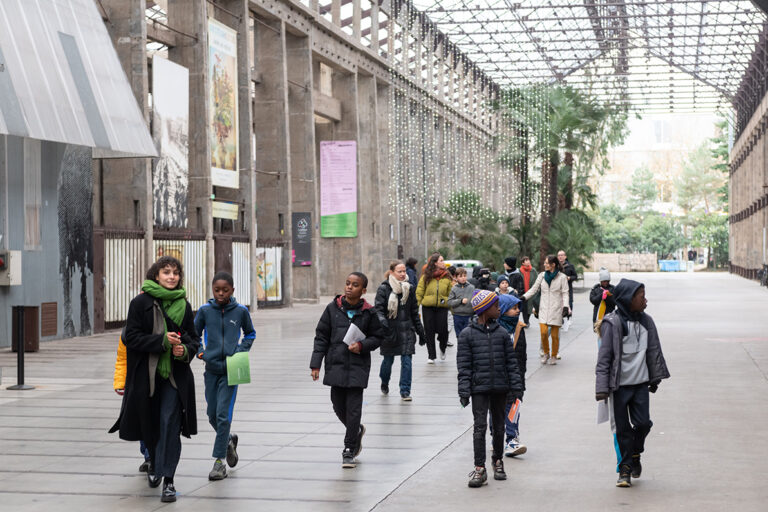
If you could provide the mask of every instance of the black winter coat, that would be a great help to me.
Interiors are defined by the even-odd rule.
[[[319,369],[325,359],[325,366],[323,383],[327,385],[348,388],[367,388],[371,364],[370,353],[380,346],[383,336],[383,330],[373,306],[364,300],[351,321],[342,303],[342,296],[338,295],[326,308],[317,325],[313,351],[310,363],[310,369]],[[362,342],[361,354],[354,354],[343,341],[345,335],[352,322],[367,336]]]
[[[458,391],[460,398],[469,397],[473,394],[493,392],[509,392],[522,396],[523,389],[517,360],[510,336],[504,328],[494,321],[486,325],[480,325],[475,317],[470,322],[469,327],[461,332],[458,341],[457,361],[458,371]]]
[[[566,260],[562,267],[562,271],[568,279],[569,295],[569,300],[573,303],[573,282],[578,280],[578,275],[576,270],[573,264]]]
[[[591,289],[589,298],[594,307],[593,308],[593,325],[597,320],[597,316],[599,307],[602,300],[603,289],[599,282]],[[606,298],[606,307],[605,314],[607,315],[615,310],[616,306],[614,292],[615,294],[615,286],[609,284],[608,291],[612,294]]]
[[[524,279],[522,274],[518,271],[515,271],[507,275],[510,282],[510,287],[516,291],[516,296],[521,297],[525,293],[524,284]]]
[[[146,443],[156,444],[160,420],[153,415],[150,395],[154,393],[156,379],[162,378],[156,372],[157,358],[164,350],[164,317],[159,305],[151,295],[145,293],[137,296],[131,301],[126,322],[124,343],[126,347],[127,361],[125,388],[120,415],[109,432],[119,431],[119,437],[124,440],[133,441],[142,440]],[[183,360],[171,356],[171,375],[178,391],[182,409],[182,427],[181,434],[187,437],[197,434],[197,423],[194,379],[190,364],[199,348],[200,340],[194,325],[194,319],[191,306],[187,301],[184,318],[179,330],[182,334],[182,343],[186,348],[186,355]]]
[[[401,305],[402,294],[398,294],[398,309],[396,318],[392,319],[388,318],[388,300],[392,290],[391,286],[387,280],[378,287],[374,306],[380,322],[383,328],[383,337],[380,348],[381,356],[411,355],[415,353],[416,335],[425,338],[424,329],[419,317],[418,310],[419,306],[416,300],[414,287],[410,288],[408,299],[405,305]]]

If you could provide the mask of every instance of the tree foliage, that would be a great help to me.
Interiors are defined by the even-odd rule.
[[[650,169],[646,166],[642,166],[634,170],[631,184],[626,188],[629,195],[628,204],[628,210],[642,212],[650,209],[658,196],[658,191],[654,176]]]

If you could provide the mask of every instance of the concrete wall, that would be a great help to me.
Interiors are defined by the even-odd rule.
[[[0,348],[11,346],[12,307],[19,305],[40,307],[41,303],[55,302],[57,312],[56,333],[41,340],[91,334],[93,321],[93,263],[91,251],[93,218],[91,212],[91,149],[48,142],[31,141],[26,144],[23,138],[11,136],[0,136],[0,231],[3,235],[0,249],[22,251],[22,286],[0,286]],[[25,160],[40,162],[40,244],[35,248],[25,248],[25,178]]]
[[[605,268],[612,272],[654,272],[658,270],[657,253],[649,254],[633,253],[627,254],[605,253],[593,253],[592,257],[587,267],[589,271],[596,272],[601,268]]]
[[[765,131],[768,127],[768,95],[767,95],[732,148],[729,184],[730,236],[729,255],[731,272],[754,279],[758,271],[768,260],[766,242],[768,226],[768,138]]]

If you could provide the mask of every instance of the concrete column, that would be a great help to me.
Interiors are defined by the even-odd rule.
[[[207,18],[207,0],[168,0],[168,17],[169,25],[185,33],[194,35],[197,39],[183,38],[183,44],[169,49],[169,59],[189,69],[189,156],[188,225],[191,229],[205,232],[206,242],[206,283],[211,281],[214,271],[214,251],[212,206],[210,197],[212,193],[208,117],[209,106]]]
[[[380,10],[378,0],[372,0],[371,5],[371,12],[370,16],[371,20],[371,47],[374,52],[379,55],[380,46],[379,45],[379,37],[380,27],[379,16]]]
[[[444,43],[440,41],[437,51],[437,59],[438,71],[437,75],[438,87],[437,96],[440,101],[445,101],[445,76],[446,60],[444,56]]]
[[[104,216],[104,224],[109,227],[132,228],[143,228],[145,232],[145,257],[144,266],[148,266],[154,259],[152,247],[154,221],[153,216],[153,206],[151,160],[142,158],[133,159],[104,159],[102,170],[103,174],[102,181],[104,187],[97,192],[102,195],[105,207]],[[145,0],[101,0],[110,22],[106,25],[139,107],[142,111],[149,125],[149,111],[148,94],[149,90],[146,45]]]
[[[255,88],[253,110],[256,145],[257,213],[259,236],[265,239],[275,239],[290,240],[290,216],[292,200],[290,175],[291,163],[288,97],[288,78],[284,22],[261,20],[256,26],[256,46],[258,54],[256,60],[261,81]],[[282,261],[284,302],[290,305],[292,298],[292,281],[290,247],[286,245]],[[279,223],[282,217],[282,231]]]
[[[356,41],[359,41],[361,38],[361,17],[362,19],[361,0],[353,0],[353,36]]]
[[[332,23],[337,26],[341,26],[341,0],[332,0],[331,9],[332,19]]]
[[[290,261],[286,270],[292,273],[292,294],[294,301],[301,300],[317,301],[318,297],[317,288],[317,250],[316,246],[319,231],[314,230],[314,225],[319,222],[319,214],[316,204],[315,190],[319,184],[316,169],[313,88],[314,78],[311,47],[311,36],[298,36],[286,33],[286,50],[290,138],[291,188],[292,202],[288,213],[289,218],[293,212],[311,212],[313,246],[312,267],[293,267]],[[286,239],[291,241],[293,225],[290,217],[287,224]]]
[[[422,70],[423,66],[423,43],[421,26],[419,25],[416,30],[415,35],[415,52],[414,81],[418,86],[423,87],[424,83]]]

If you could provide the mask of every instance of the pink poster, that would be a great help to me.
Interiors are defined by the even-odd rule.
[[[322,141],[320,145],[321,211],[321,237],[357,237],[357,172],[356,141]]]

